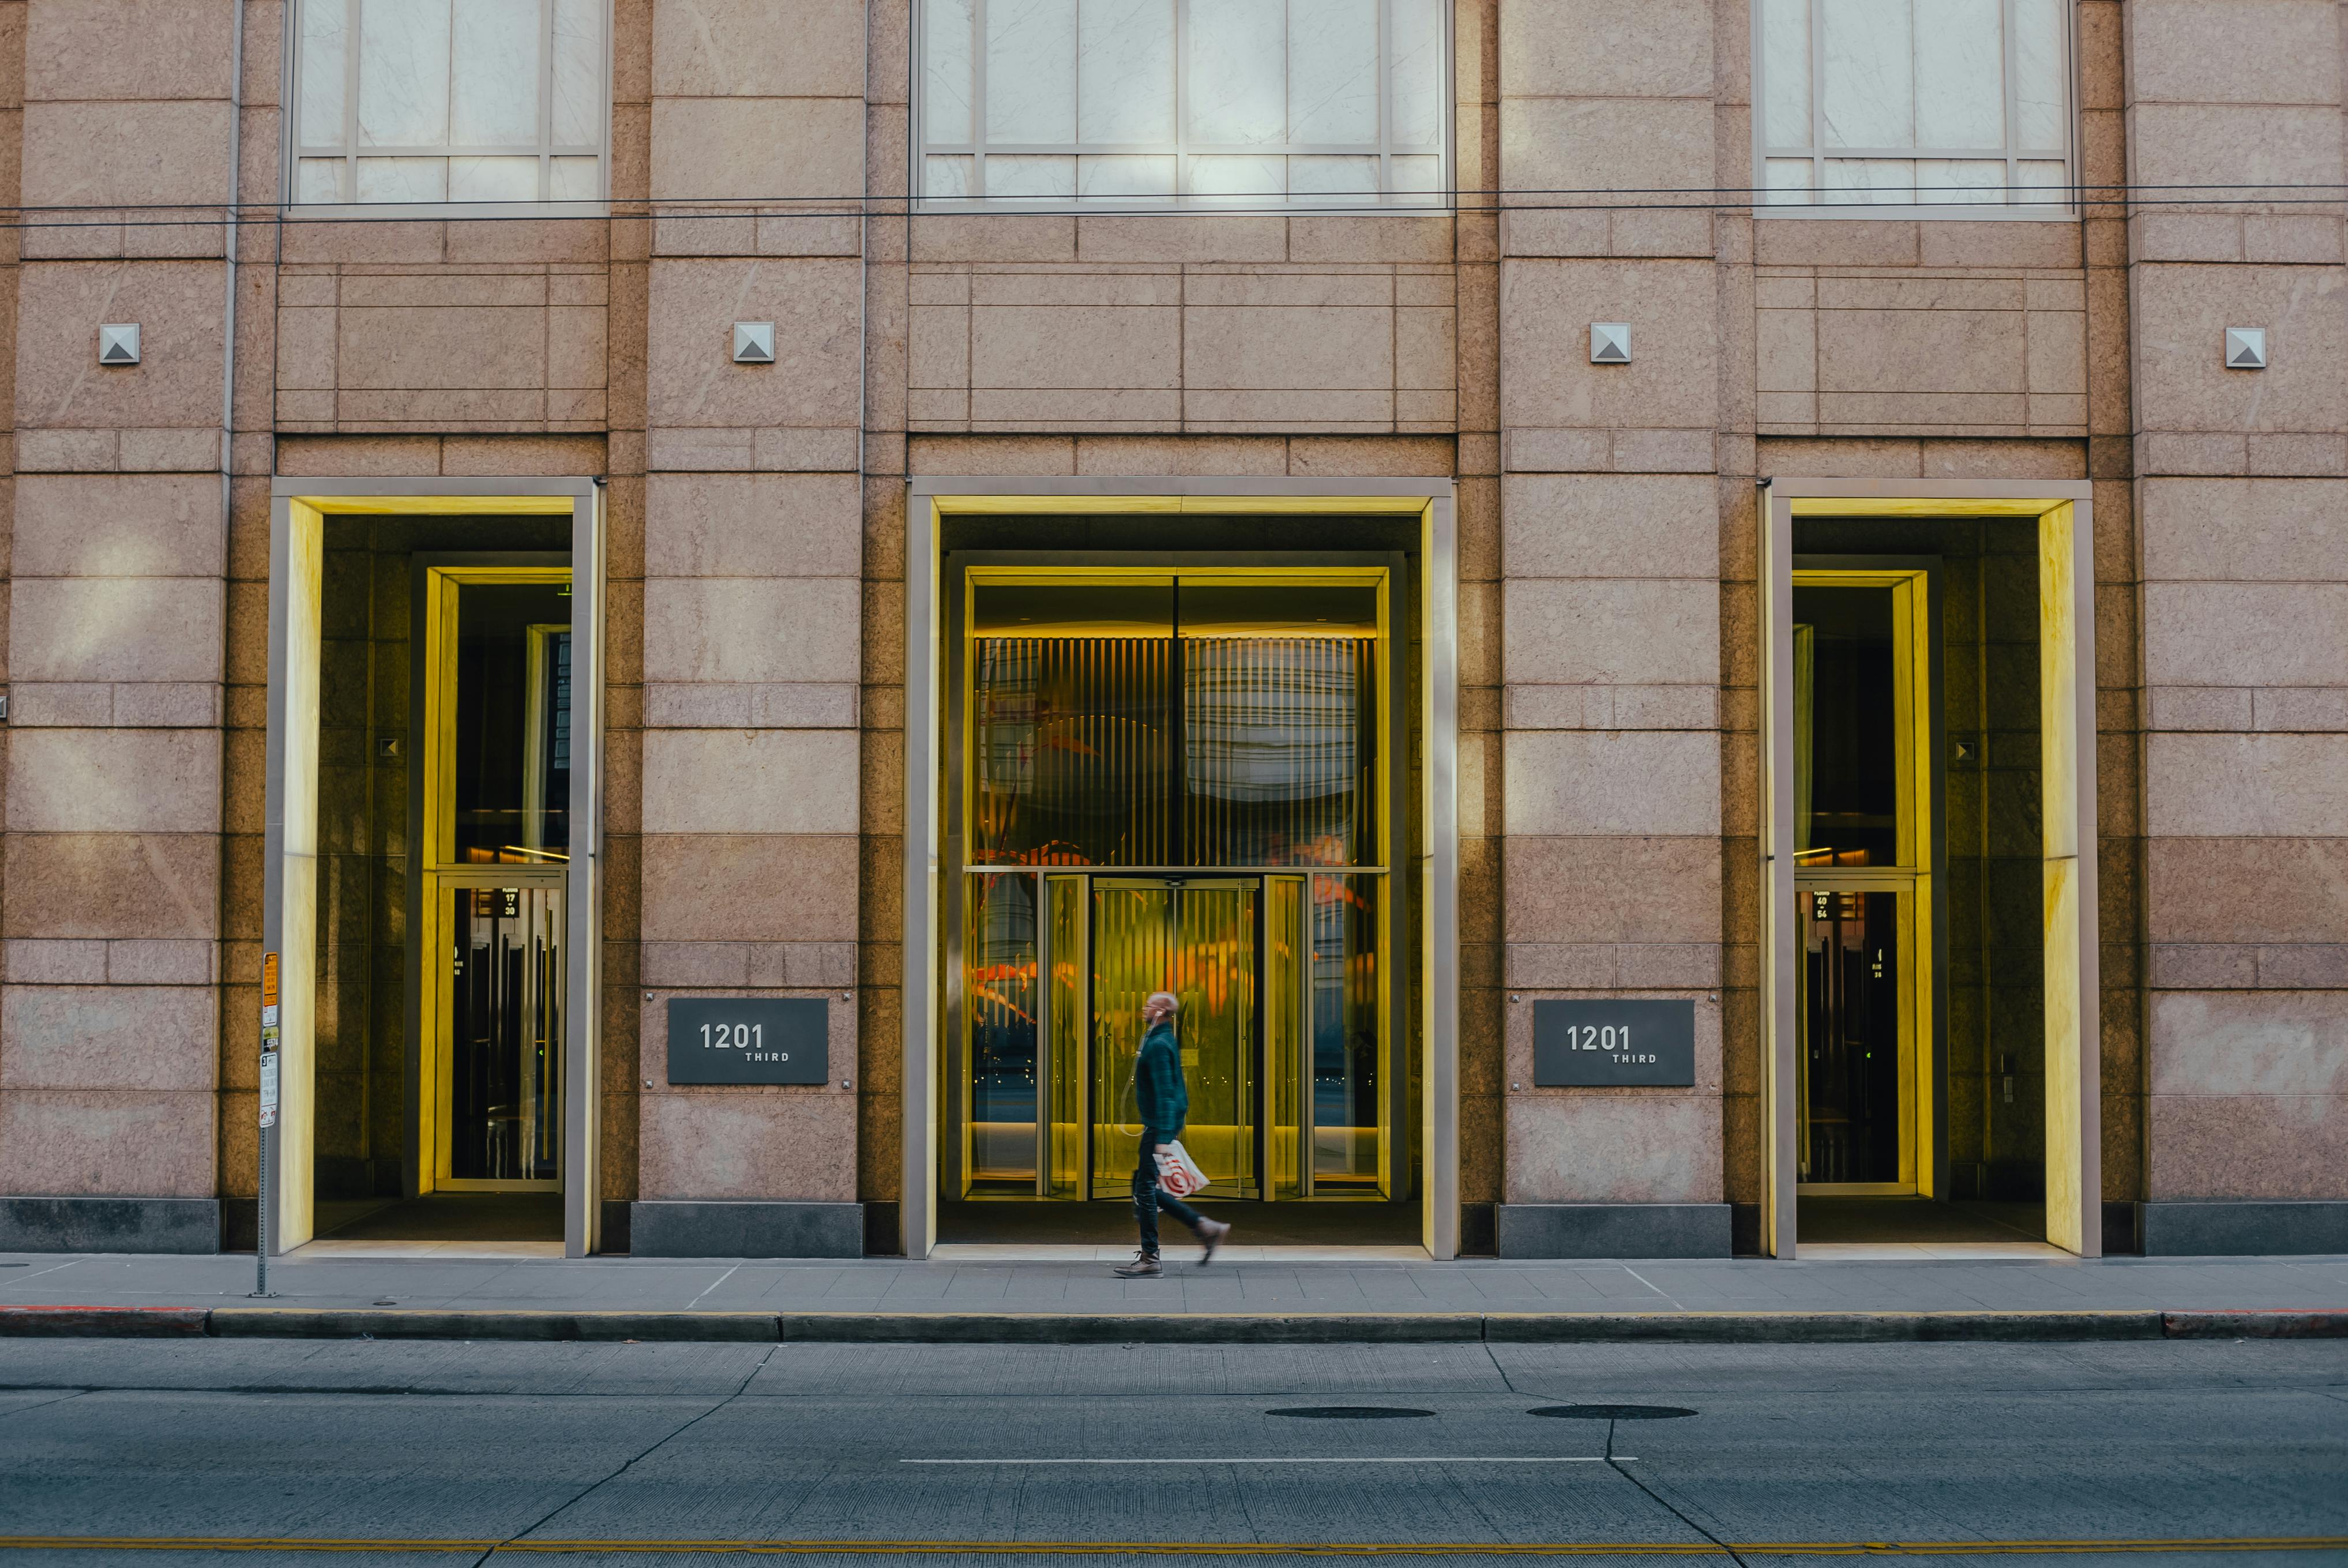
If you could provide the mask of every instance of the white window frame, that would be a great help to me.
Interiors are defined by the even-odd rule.
[[[2076,222],[2080,215],[2078,45],[2078,9],[2074,0],[2062,0],[2065,16],[2061,35],[2065,100],[2061,117],[2065,144],[2059,150],[2018,150],[2010,139],[2014,119],[2014,0],[2000,0],[2003,51],[2003,116],[2009,139],[2001,150],[1925,148],[1827,149],[1824,132],[1824,58],[1820,0],[1809,0],[1811,145],[1805,149],[1772,149],[1766,139],[1766,96],[1763,0],[1751,0],[1751,211],[1756,219],[2037,222]],[[2054,161],[2057,156],[2066,168],[2066,185],[2049,189],[2058,200],[1969,204],[1829,200],[1838,194],[1824,186],[1825,169],[1833,161],[1875,158],[1918,160],[2003,161],[2007,169],[2006,190],[2013,192],[2019,161]],[[1766,185],[1766,161],[1807,158],[1813,164],[1813,181],[1807,202],[1773,201]]]
[[[371,148],[360,152],[356,131],[359,22],[366,0],[348,0],[351,42],[347,49],[344,147],[305,151],[300,141],[302,11],[309,0],[285,0],[283,39],[281,211],[289,219],[344,220],[396,214],[402,219],[534,216],[599,216],[608,213],[611,184],[615,0],[602,0],[600,141],[592,150],[599,164],[598,191],[595,198],[520,201],[304,202],[296,195],[299,162],[306,158],[340,158],[346,163],[348,189],[355,193],[356,163],[364,158],[403,157],[530,156],[510,147]],[[587,157],[587,147],[554,146],[547,124],[551,112],[551,53],[541,46],[540,109],[541,138],[539,151],[541,190],[548,188],[547,163],[553,157]],[[551,26],[551,0],[540,0],[542,30]]]
[[[972,85],[973,141],[930,145],[925,120],[928,0],[913,0],[910,94],[911,122],[909,188],[920,211],[946,212],[1303,213],[1327,215],[1370,212],[1447,215],[1457,207],[1455,150],[1457,98],[1454,0],[1441,0],[1438,137],[1431,150],[1438,160],[1437,182],[1432,191],[1395,193],[1386,190],[1393,157],[1428,155],[1427,145],[1395,146],[1391,138],[1394,115],[1390,58],[1392,0],[1378,0],[1380,38],[1379,136],[1375,144],[1206,143],[1188,139],[1189,0],[1175,0],[1175,136],[1167,143],[988,143],[984,137],[986,0],[974,0]],[[990,155],[1171,156],[1175,162],[1175,194],[1107,197],[929,196],[925,192],[926,160],[932,156],[973,158],[975,181],[983,190],[984,160]],[[1371,199],[1300,199],[1292,195],[1194,194],[1187,191],[1189,156],[1202,154],[1252,156],[1378,156],[1381,191]]]

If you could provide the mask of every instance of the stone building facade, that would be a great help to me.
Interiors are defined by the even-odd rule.
[[[0,320],[6,324],[5,820],[0,820],[0,1249],[189,1250],[481,1239],[588,1253],[840,1255],[1121,1234],[1120,985],[1172,985],[1198,1021],[1191,1071],[1226,1095],[1217,1176],[1262,1239],[1507,1255],[1704,1255],[1890,1243],[2187,1253],[2348,1250],[2348,6],[2322,0],[0,0]],[[1093,822],[1171,790],[1189,849],[1029,831],[1047,799]],[[1170,657],[1162,726],[1084,657]],[[754,1025],[820,1057],[815,1081],[723,1034]],[[1262,824],[1345,791],[1342,841]],[[264,963],[273,968],[273,1126],[263,1135]]]

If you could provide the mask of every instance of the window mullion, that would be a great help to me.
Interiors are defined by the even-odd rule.
[[[2015,0],[2000,0],[2003,127],[2005,176],[2002,201],[2008,205],[2013,204],[2018,188],[2018,108],[2016,94],[2016,78],[2018,64],[2018,41],[2014,33],[2017,17]]]
[[[554,0],[540,0],[539,44],[541,51],[539,103],[537,119],[539,148],[538,196],[541,201],[551,199],[551,149],[553,144],[552,103],[555,40],[554,23]]]
[[[1378,139],[1377,184],[1369,200],[1380,205],[1385,204],[1394,187],[1392,173],[1393,142],[1393,0],[1377,0],[1376,71],[1378,76],[1377,104]]]
[[[1811,140],[1813,169],[1812,205],[1825,205],[1825,181],[1826,151],[1824,99],[1826,92],[1824,35],[1825,15],[1823,0],[1807,0],[1809,13],[1808,43],[1810,60]]]
[[[364,29],[364,0],[351,0],[345,20],[346,34],[345,56],[345,143],[346,166],[342,195],[345,201],[357,201],[357,168],[359,147],[359,98],[362,75],[361,45]]]
[[[969,195],[983,200],[986,193],[986,150],[988,129],[986,115],[988,25],[987,0],[973,0],[973,29],[970,72],[971,110],[974,150]]]
[[[1188,50],[1189,26],[1189,0],[1175,0],[1175,57],[1174,60],[1176,103],[1175,150],[1176,161],[1175,200],[1179,209],[1189,193],[1188,70]]]

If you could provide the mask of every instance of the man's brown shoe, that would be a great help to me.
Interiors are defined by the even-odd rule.
[[[1222,1222],[1202,1218],[1199,1234],[1204,1249],[1199,1265],[1202,1267],[1210,1264],[1218,1250],[1228,1236],[1232,1227],[1229,1222]]]
[[[1113,1272],[1116,1275],[1126,1278],[1159,1277],[1163,1272],[1160,1258],[1156,1254],[1138,1251],[1130,1262],[1116,1267]]]

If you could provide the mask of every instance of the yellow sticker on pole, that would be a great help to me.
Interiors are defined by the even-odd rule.
[[[280,955],[274,952],[264,953],[262,969],[262,1005],[265,1007],[275,1007],[279,1003]]]

